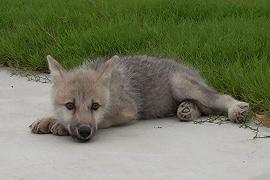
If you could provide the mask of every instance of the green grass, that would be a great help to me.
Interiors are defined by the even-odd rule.
[[[160,55],[183,60],[194,65],[211,84],[219,90],[225,93],[229,93],[238,98],[252,103],[255,112],[270,112],[270,4],[268,0],[156,0],[55,0],[0,0],[0,63],[25,70],[46,71],[47,67],[45,59],[47,54],[51,54],[68,68],[78,65],[84,58],[92,58],[117,54],[139,54]]]

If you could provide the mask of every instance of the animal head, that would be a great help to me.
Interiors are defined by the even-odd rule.
[[[62,122],[68,130],[71,136],[81,141],[86,141],[92,138],[95,134],[97,130],[98,123],[102,121],[105,114],[109,107],[110,97],[110,93],[109,89],[112,70],[112,64],[111,59],[107,61],[98,68],[96,70],[92,69],[81,69],[67,70],[62,67],[55,59],[50,56],[47,56],[48,63],[50,72],[52,77],[53,84],[52,89],[52,97],[55,114],[56,118]]]

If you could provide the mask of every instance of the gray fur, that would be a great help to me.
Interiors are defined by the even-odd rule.
[[[127,94],[135,100],[137,105],[139,115],[138,119],[146,119],[167,117],[176,115],[177,107],[179,104],[178,100],[175,99],[171,91],[170,78],[174,72],[180,72],[186,76],[196,77],[198,79],[200,78],[197,72],[194,71],[181,64],[169,59],[145,56],[122,56],[119,61],[115,65],[115,71],[124,71],[123,82],[125,82],[124,86],[126,87],[125,94]],[[84,68],[92,68],[96,69],[99,65],[105,62],[104,58],[93,62],[89,61],[82,66]],[[203,81],[202,79],[199,80]]]
[[[187,79],[205,93],[210,101],[217,94],[215,90],[207,85],[206,83],[194,69],[185,65],[180,61],[177,62],[173,60],[164,58],[152,57],[144,55],[143,56],[137,55],[139,56],[122,56],[119,61],[115,64],[115,71],[123,70],[124,78],[123,82],[125,82],[126,91],[121,93],[121,96],[123,93],[127,94],[135,100],[138,108],[139,119],[148,119],[175,116],[177,111],[178,105],[184,100],[191,100],[195,101],[197,100],[186,94],[188,93],[192,93],[192,89],[183,89],[183,91],[179,91],[177,96],[173,93],[171,81],[172,76],[176,73],[178,73],[180,78]],[[96,69],[100,65],[106,61],[106,59],[99,59],[93,62],[88,60],[82,66],[82,68],[89,69],[87,68]],[[197,101],[197,104],[201,107],[205,114],[214,113],[219,113],[211,108],[204,107],[202,103]]]

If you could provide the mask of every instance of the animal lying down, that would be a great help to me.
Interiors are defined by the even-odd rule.
[[[44,134],[51,133],[55,135],[70,135],[81,142],[84,142],[94,137],[98,129],[107,128],[128,123],[135,120],[158,118],[176,116],[182,121],[191,121],[203,115],[219,114],[226,113],[231,121],[239,123],[244,121],[249,111],[249,103],[239,101],[228,95],[220,93],[208,85],[200,76],[197,72],[180,63],[169,59],[145,56],[125,56],[121,57],[115,56],[109,59],[99,59],[95,62],[87,61],[79,67],[72,70],[66,70],[54,59],[50,56],[47,56],[48,63],[52,78],[53,83],[52,88],[52,97],[54,109],[54,115],[50,117],[46,117],[36,121],[30,126],[33,133],[40,134]]]

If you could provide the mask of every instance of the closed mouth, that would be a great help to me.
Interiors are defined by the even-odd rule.
[[[76,137],[76,140],[80,142],[86,142],[90,140],[92,138],[86,138]]]

